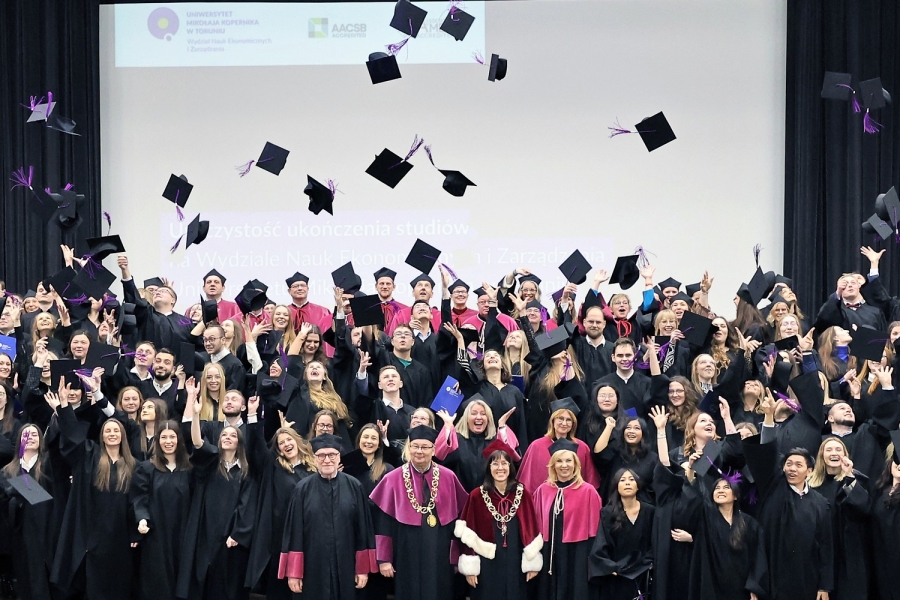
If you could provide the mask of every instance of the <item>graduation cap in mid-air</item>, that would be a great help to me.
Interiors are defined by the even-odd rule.
[[[308,210],[317,216],[323,210],[333,215],[333,207],[334,193],[336,189],[334,182],[328,179],[328,186],[324,185],[308,175],[308,183],[303,192],[309,197]]]
[[[416,38],[426,18],[427,11],[413,4],[407,0],[400,0],[395,4],[393,17],[389,25],[406,35]]]
[[[581,284],[585,282],[587,275],[592,267],[580,251],[576,249],[559,267],[560,270],[567,281],[576,284]]]
[[[175,204],[179,220],[183,220],[184,216],[181,209],[185,207],[191,193],[193,189],[193,185],[188,182],[187,178],[183,175],[178,176],[171,174],[162,196],[166,199]]]
[[[424,274],[428,273],[432,270],[440,255],[441,251],[418,238],[404,261]]]
[[[608,128],[611,132],[609,137],[613,137],[623,134],[627,134],[638,133],[645,145],[648,151],[651,152],[677,139],[668,121],[662,111],[652,116],[646,118],[634,126],[634,130],[630,130],[622,127],[617,123],[613,126]]]
[[[639,255],[635,254],[618,257],[610,277],[610,283],[617,284],[624,290],[631,288],[637,281],[640,275],[640,270],[637,266]]]
[[[467,186],[477,186],[464,175],[460,172],[455,170],[439,170],[445,177],[441,187],[450,194],[457,197],[462,197],[466,190]]]
[[[369,54],[366,64],[372,83],[377,84],[402,78],[397,59],[395,55],[382,52],[375,52]]]
[[[457,41],[462,41],[465,37],[475,20],[475,17],[452,5],[440,28],[441,30],[450,35]]]
[[[254,165],[266,171],[278,176],[285,166],[289,153],[286,149],[267,141],[258,159],[250,161],[236,168],[240,173],[241,177],[246,176]]]
[[[489,70],[488,81],[499,81],[505,78],[507,74],[508,64],[508,60],[499,56],[498,54],[492,54],[489,66]]]

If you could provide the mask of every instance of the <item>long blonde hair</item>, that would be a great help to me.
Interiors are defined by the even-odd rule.
[[[569,453],[573,455],[575,464],[575,469],[574,482],[571,487],[578,488],[584,481],[581,473],[582,469],[581,461],[576,453],[569,450],[559,450],[552,454],[548,466],[548,481],[555,486],[558,482],[558,476],[556,472],[555,465],[557,457],[562,455],[562,453]]]
[[[383,449],[380,442],[376,448],[370,470],[370,479],[374,482],[380,481],[386,470],[383,458]],[[363,433],[370,430],[374,431],[381,441],[381,433],[374,424],[368,423],[361,428],[356,439],[356,447],[360,449],[360,441]]]
[[[479,404],[485,411],[487,418],[487,426],[484,433],[486,439],[491,439],[495,438],[497,434],[497,430],[491,408],[482,399],[476,399],[469,402],[464,411],[461,417],[456,424],[455,430],[466,439],[469,439],[470,431],[468,427],[468,419],[471,413],[472,407]]]
[[[574,441],[576,438],[575,434],[578,424],[576,415],[570,410],[566,408],[560,408],[552,413],[549,420],[547,432],[545,436],[551,439],[555,439],[555,431],[553,423],[556,418],[564,413],[571,417],[572,421],[572,426],[569,432],[566,436],[569,440]]]
[[[559,367],[564,364],[564,360],[554,359],[550,361],[550,365],[545,376],[538,382],[538,386],[549,396],[555,396],[555,389],[562,380],[562,373]],[[567,347],[565,352],[569,360],[574,371],[574,377],[583,381],[584,374],[572,347]]]
[[[304,378],[307,384],[311,401],[314,406],[320,410],[328,410],[336,414],[339,420],[344,421],[349,428],[352,425],[347,407],[339,395],[338,395],[323,363],[319,363],[323,369],[323,380],[320,387],[313,386],[308,378],[308,367],[316,361],[312,361],[306,365],[307,369],[304,370]]]
[[[314,456],[310,445],[308,441],[302,438],[299,433],[290,427],[282,427],[277,430],[272,438],[270,448],[275,455],[277,461],[282,468],[291,473],[295,473],[295,468],[281,453],[278,446],[278,438],[284,434],[289,436],[296,443],[301,464],[306,467],[307,471],[316,472]]]
[[[103,422],[99,441],[100,455],[95,475],[94,486],[101,491],[110,491],[110,475],[112,463],[103,438],[103,431],[108,423],[113,423],[118,427],[121,441],[119,447],[119,458],[117,468],[116,492],[127,492],[135,465],[135,461],[130,450],[125,428],[121,422],[113,417]]]
[[[712,417],[706,413],[698,411],[691,415],[686,422],[684,432],[684,443],[682,448],[682,452],[685,458],[689,458],[696,450],[696,440],[695,427],[701,415],[706,415]],[[719,438],[718,434],[714,432],[712,440],[718,440]]]
[[[281,308],[285,309],[288,313],[288,322],[284,330],[279,330],[274,328],[274,321],[273,324],[273,331],[283,331],[282,340],[280,344],[285,350],[290,347],[290,346],[296,338],[296,332],[293,326],[290,309],[287,305],[281,305],[277,305],[273,311],[273,317],[275,311]]]
[[[850,454],[843,440],[837,437],[829,436],[824,439],[820,445],[817,453],[814,467],[808,483],[811,488],[820,487],[825,482],[827,474],[824,459],[824,448],[827,443],[836,442],[842,447],[845,457],[849,458]],[[843,469],[833,477],[836,481],[840,481],[844,479]]]
[[[700,359],[704,357],[709,357],[713,362],[716,369],[712,378],[710,384],[716,385],[719,373],[719,369],[716,364],[716,360],[711,354],[699,354],[694,360],[691,366],[691,382],[698,391],[702,389],[698,374],[698,367]]]
[[[223,422],[225,417],[222,411],[222,405],[225,398],[226,390],[226,381],[224,369],[219,363],[208,363],[204,367],[201,377],[199,394],[201,401],[200,420],[211,421],[215,419]],[[221,381],[219,390],[214,397],[208,388],[206,378],[209,371],[215,370],[219,373]],[[218,407],[218,415],[214,415],[215,408],[212,401],[215,401]]]
[[[517,364],[519,367],[519,372],[526,383],[528,383],[531,366],[525,359],[528,354],[528,344],[526,334],[520,330],[514,330],[507,333],[507,338],[515,333],[517,335],[522,335],[522,345],[519,349],[519,356],[518,360],[514,362],[511,357],[510,347],[504,343],[504,348],[501,355],[502,363],[511,375],[514,371],[513,366]]]
[[[36,344],[42,337],[39,332],[39,329],[37,325],[38,317],[45,315],[49,317],[52,321],[51,332],[56,330],[58,322],[56,316],[51,313],[38,313],[32,321],[31,335],[32,341],[32,347],[36,349]]]

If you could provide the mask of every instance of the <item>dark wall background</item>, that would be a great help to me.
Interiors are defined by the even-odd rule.
[[[863,239],[860,223],[873,213],[875,196],[898,182],[898,160],[900,89],[895,87],[900,55],[900,4],[895,0],[788,0],[786,73],[785,174],[785,259],[782,271],[791,277],[805,310],[812,311],[833,288],[837,277],[844,271],[868,268],[858,251],[861,244],[873,244],[873,239]],[[27,208],[32,195],[21,188],[10,191],[10,182],[0,188],[0,276],[10,289],[22,291],[61,266],[60,242],[85,248],[84,238],[100,233],[100,163],[98,54],[99,10],[100,0],[4,0],[0,6],[0,160],[4,183],[19,166],[35,165],[35,185],[57,189],[70,182],[87,198],[82,210],[84,224],[76,231],[62,232]],[[819,95],[825,70],[853,73],[855,81],[881,76],[884,86],[899,99],[873,116],[885,127],[877,136],[862,133],[862,114],[853,114],[847,103],[822,100]],[[43,96],[51,89],[62,114],[75,119],[80,137],[72,137],[26,122],[28,111],[20,105],[32,95]],[[896,295],[900,289],[900,245],[892,240],[875,246],[888,248],[880,267],[889,289]]]

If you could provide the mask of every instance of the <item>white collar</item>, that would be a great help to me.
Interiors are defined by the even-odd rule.
[[[626,377],[625,377],[620,373],[618,369],[616,371],[617,376],[623,381],[627,384],[630,379],[634,376],[634,371],[633,371]]]
[[[210,354],[211,362],[216,363],[220,361],[228,355],[230,351],[227,347],[223,347],[220,351],[215,354]]]
[[[237,466],[240,470],[242,467],[240,461],[236,456],[234,461],[230,462],[223,460],[222,462],[225,469],[227,471],[231,470],[232,467]]]
[[[803,490],[799,490],[791,484],[788,484],[792,491],[802,497],[808,494],[810,490],[807,480],[806,482],[805,480]]]
[[[161,393],[165,392],[172,386],[173,380],[171,379],[164,385],[160,384],[155,378],[152,378],[153,385],[156,390]]]
[[[142,378],[139,377],[141,381],[145,381],[148,379],[152,379],[152,375],[148,368],[147,372],[146,377]],[[140,376],[137,365],[130,370],[130,372]]]
[[[382,400],[385,406],[394,409],[395,411],[399,411],[402,407],[403,405],[402,398],[398,407],[394,407],[394,405],[387,399],[383,397],[382,396]]]
[[[24,458],[20,458],[20,467],[26,471],[30,472],[36,463],[38,458],[38,454],[36,452],[29,461]]]

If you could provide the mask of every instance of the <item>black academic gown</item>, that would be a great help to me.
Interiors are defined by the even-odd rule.
[[[252,590],[261,582],[265,582],[263,589],[269,600],[290,600],[292,596],[286,581],[278,579],[278,568],[285,518],[292,493],[297,484],[312,473],[304,465],[297,465],[292,473],[284,468],[267,446],[263,437],[264,423],[259,422],[247,424],[247,452],[252,472],[261,473],[261,477],[255,525],[250,546],[250,553],[245,586]]]
[[[490,407],[495,423],[499,420],[501,416],[514,407],[517,409],[510,417],[507,424],[514,432],[521,448],[526,448],[528,444],[528,433],[526,423],[526,400],[524,395],[516,386],[509,384],[503,384],[501,388],[487,381],[480,373],[474,374],[474,393],[480,394],[485,403]],[[462,403],[457,411],[458,416],[462,414],[471,399],[467,399]]]
[[[643,457],[632,453],[627,449],[620,449],[612,439],[605,449],[599,453],[592,453],[595,467],[600,478],[601,484],[598,490],[604,505],[608,502],[611,492],[618,483],[613,480],[613,476],[619,469],[626,468],[633,470],[638,476],[640,483],[637,497],[642,503],[655,504],[652,484],[655,469],[660,459],[654,451],[648,451]]]
[[[183,567],[184,559],[182,552],[187,519],[191,502],[192,474],[190,470],[160,471],[149,460],[138,464],[133,477],[130,494],[136,524],[146,518],[150,532],[140,536],[140,570],[138,574],[140,597],[144,600],[157,600],[175,598],[178,573]]]
[[[679,600],[684,597],[684,591],[688,589],[691,562],[694,542],[679,542],[672,539],[671,530],[681,529],[695,536],[698,530],[699,503],[695,495],[685,494],[683,490],[688,484],[687,479],[681,474],[683,470],[678,465],[668,468],[660,463],[656,467],[652,484],[656,498],[656,506],[653,530],[654,566],[654,600]]]
[[[592,389],[597,390],[602,385],[609,385],[618,391],[619,403],[625,411],[633,407],[641,418],[647,419],[649,409],[646,405],[645,398],[650,390],[650,378],[635,370],[627,382],[620,377],[617,372],[613,372],[594,382]]]
[[[227,477],[220,472],[218,447],[205,442],[202,447],[194,450],[191,459],[193,465],[194,489],[185,532],[184,567],[178,572],[177,597],[189,600],[247,600],[249,592],[244,585],[254,518],[257,493],[257,484],[251,476],[241,477],[241,468],[247,469],[248,465],[232,466]],[[233,548],[226,548],[226,541],[229,536],[240,544]]]
[[[700,600],[745,600],[754,592],[760,600],[768,598],[769,576],[762,530],[757,521],[736,507],[730,525],[708,495],[691,485],[692,493],[703,493],[700,526],[694,538],[694,552],[691,565],[690,586],[690,598]],[[743,520],[743,531],[738,549],[731,545],[731,537],[738,519]]]
[[[652,531],[654,515],[654,507],[641,501],[639,514],[633,524],[626,516],[616,530],[614,526],[610,506],[606,506],[601,510],[600,526],[594,539],[588,566],[589,577],[597,581],[600,592],[599,600],[632,600],[642,594],[648,595],[649,589],[649,574],[652,564]]]
[[[483,450],[495,440],[486,438],[484,434],[470,433],[468,438],[455,431],[451,434],[456,435],[459,447],[448,455],[440,462],[455,473],[466,492],[470,492],[484,482],[486,460],[482,455]]]
[[[435,396],[432,374],[424,365],[414,360],[410,364],[406,365],[391,352],[387,351],[379,341],[375,346],[375,360],[379,370],[383,366],[392,365],[396,367],[403,383],[400,393],[401,397],[405,403],[417,408],[422,406],[429,407]]]
[[[375,544],[373,528],[368,501],[359,482],[351,476],[338,472],[332,479],[326,479],[317,474],[306,478],[295,487],[291,497],[285,520],[281,559],[282,564],[281,573],[288,577],[299,576],[303,581],[303,595],[318,600],[352,600],[356,599],[355,575],[368,573],[377,570],[374,552]]]
[[[132,586],[132,550],[130,545],[136,526],[128,499],[128,490],[116,491],[117,474],[124,462],[121,458],[110,466],[110,489],[102,492],[94,484],[101,452],[98,444],[85,438],[84,428],[80,427],[70,406],[58,408],[61,452],[72,468],[72,486],[62,523],[52,571],[52,581],[62,589],[73,591],[84,586],[86,597],[92,600],[118,600],[129,597]],[[79,572],[83,565],[84,581],[80,581]]]
[[[877,594],[873,592],[873,596],[881,600],[900,600],[900,587],[897,583],[897,569],[896,558],[897,548],[900,548],[900,502],[889,504],[889,488],[881,492],[872,502],[871,518],[872,552],[876,588]]]
[[[763,528],[770,573],[770,588],[772,600],[815,600],[818,590],[829,591],[833,589],[834,576],[832,522],[828,501],[814,489],[801,496],[788,484],[778,463],[777,445],[773,443],[759,444],[757,435],[744,440],[744,455],[755,480],[760,502],[758,521]]]
[[[830,594],[830,600],[852,600],[858,598],[868,598],[869,566],[867,558],[869,549],[868,522],[870,500],[867,477],[860,473],[856,473],[856,477],[838,481],[831,475],[826,474],[826,478],[823,484],[815,489],[826,498],[831,508],[831,529],[833,538],[834,556],[834,588]]]
[[[139,296],[133,280],[122,281],[126,302],[131,302],[135,304],[134,314],[141,339],[151,341],[157,349],[168,348],[177,351],[181,343],[190,341],[190,331],[194,325],[189,319],[175,312],[165,315],[159,312],[145,300]]]
[[[586,336],[576,335],[571,342],[579,363],[584,373],[585,382],[593,382],[615,371],[615,366],[612,360],[612,352],[613,344],[603,338],[604,344],[597,346],[590,344]]]

